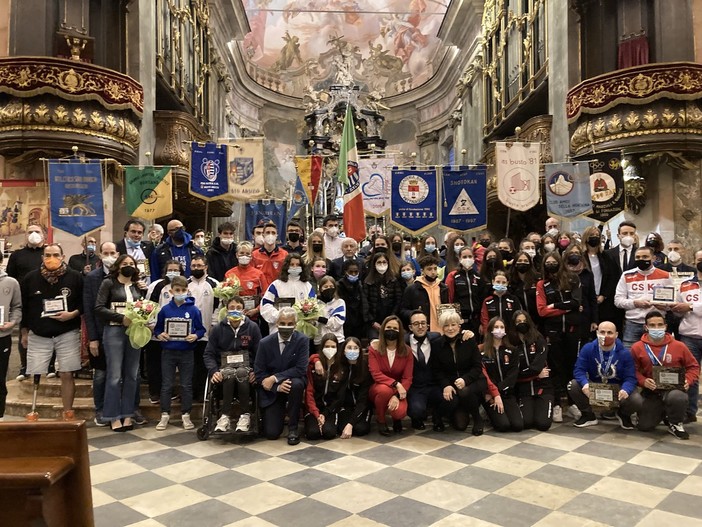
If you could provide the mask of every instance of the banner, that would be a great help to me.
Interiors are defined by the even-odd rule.
[[[307,196],[308,203],[315,203],[317,197],[322,171],[322,162],[323,160],[321,156],[314,155],[312,156],[296,156],[295,161],[297,172]]]
[[[588,216],[600,222],[606,222],[624,210],[625,202],[625,193],[623,171],[620,152],[600,153],[593,159],[588,161],[590,172],[590,187],[592,199],[592,213]]]
[[[395,159],[394,158],[368,158],[359,160],[359,174],[364,207],[366,214],[373,217],[381,217],[387,215],[390,209],[390,192],[391,188],[390,181],[391,168],[395,165]]]
[[[137,166],[125,166],[125,181],[126,207],[128,216],[146,219],[155,219],[172,215],[173,211],[172,198],[173,191],[171,167],[159,167],[147,166],[142,168]]]
[[[226,168],[227,164],[227,146],[209,142],[202,145],[196,142],[191,142],[190,178],[190,193],[206,201],[216,200],[228,194],[228,180]]]
[[[289,222],[298,211],[309,203],[308,200],[307,193],[306,193],[301,180],[299,176],[296,179],[295,186],[289,210],[287,216],[287,222]]]
[[[342,184],[344,189],[343,202],[343,222],[344,232],[347,237],[352,238],[359,242],[365,238],[366,234],[365,219],[359,175],[357,151],[353,117],[350,104],[347,104],[339,155],[338,179]]]
[[[497,142],[495,147],[496,157],[496,169],[498,193],[498,198],[501,203],[512,209],[520,211],[526,211],[538,204],[540,197],[539,172],[540,158],[540,143],[516,143]]]
[[[245,224],[247,240],[253,240],[252,232],[254,227],[260,223],[266,223],[271,221],[276,224],[278,231],[278,235],[280,239],[285,239],[286,226],[287,224],[286,219],[287,201],[277,203],[273,200],[259,200],[256,202],[250,202],[245,204],[245,215],[246,219]]]
[[[104,207],[102,183],[102,166],[100,160],[91,160],[85,163],[78,160],[67,162],[51,160],[48,165],[51,222],[54,227],[74,235],[79,236],[98,229],[104,225]]]
[[[461,231],[485,228],[487,224],[487,167],[482,166],[473,168],[465,167],[445,167],[442,172],[443,199],[441,213],[441,226],[454,230]]]
[[[429,169],[399,169],[393,166],[391,180],[391,223],[403,229],[416,234],[438,223],[438,207],[437,172],[435,168]]]
[[[229,195],[233,200],[247,200],[260,197],[265,195],[264,162],[264,138],[240,138],[234,143],[227,145],[228,161]]]
[[[587,163],[580,162],[576,163],[554,163],[545,165],[545,190],[548,214],[563,217],[571,218],[592,212],[592,202],[590,190],[590,171]]]
[[[11,180],[0,180],[0,239],[4,240],[4,245],[11,243],[13,247],[18,247],[26,241],[26,235],[27,227],[33,225],[40,225],[48,234],[51,242],[51,234],[49,218],[48,195],[46,184],[44,180],[27,180],[13,179]]]

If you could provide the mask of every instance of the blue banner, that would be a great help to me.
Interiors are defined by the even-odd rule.
[[[452,230],[461,231],[485,228],[487,224],[487,167],[447,167],[442,170],[442,180],[443,198],[441,212],[441,226]]]
[[[307,194],[304,188],[301,179],[297,175],[296,180],[295,188],[293,192],[293,196],[287,216],[288,223],[298,211],[309,203],[308,201]]]
[[[259,224],[271,222],[271,221],[277,225],[279,239],[284,240],[285,236],[287,223],[286,219],[287,203],[285,201],[278,203],[272,200],[259,200],[256,202],[247,202],[245,206],[246,216],[245,226],[246,228],[246,236],[248,240],[253,239],[252,234],[253,228]]]
[[[590,171],[587,162],[578,163],[554,163],[545,165],[545,190],[548,214],[556,216],[571,218],[592,212],[592,201],[590,189]]]
[[[394,166],[392,170],[391,203],[391,223],[404,230],[414,233],[418,233],[438,223],[438,207],[437,172],[435,168],[427,169],[399,169]]]
[[[56,160],[50,160],[48,166],[51,212],[51,226],[77,236],[81,236],[104,226],[104,211],[102,177],[102,168],[100,160],[91,160],[85,163],[78,160],[72,160],[68,162]]]
[[[190,181],[190,193],[206,201],[216,200],[229,193],[227,169],[227,146],[208,142],[202,145],[192,141],[191,148]]]

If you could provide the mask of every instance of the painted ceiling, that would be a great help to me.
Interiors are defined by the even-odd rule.
[[[245,59],[249,76],[263,86],[283,94],[302,97],[311,91],[322,91],[333,85],[355,84],[364,90],[375,91],[382,97],[395,95],[423,85],[432,77],[446,50],[437,35],[451,0],[242,0],[252,30],[239,44],[239,51]]]

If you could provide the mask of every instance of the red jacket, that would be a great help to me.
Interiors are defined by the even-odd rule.
[[[262,271],[266,279],[269,284],[277,279],[280,273],[284,261],[288,254],[284,249],[277,247],[269,254],[264,247],[252,251],[252,260],[251,264],[256,268]]]
[[[368,364],[371,375],[375,383],[390,386],[397,380],[408,392],[411,385],[413,376],[414,358],[412,352],[407,348],[407,354],[403,357],[396,354],[391,368],[386,354],[382,355],[370,345],[368,349]],[[403,343],[398,343],[398,352],[400,346],[407,346]]]
[[[662,361],[664,367],[684,367],[686,371],[685,376],[688,386],[692,386],[697,380],[700,372],[700,367],[696,360],[686,345],[679,341],[674,339],[668,332],[661,343],[657,345],[653,344],[647,333],[642,336],[641,340],[633,344],[631,351],[634,360],[638,385],[643,387],[645,380],[653,377],[653,363],[646,350],[644,344],[648,344],[654,354],[658,357],[663,347],[668,345],[665,355]]]
[[[241,286],[240,296],[257,296],[261,298],[268,288],[270,284],[263,272],[250,263],[248,266],[236,266],[226,272],[225,279],[231,276],[235,276],[239,279]]]

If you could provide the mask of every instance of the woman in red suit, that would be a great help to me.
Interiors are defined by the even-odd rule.
[[[394,432],[401,433],[402,429],[401,420],[407,415],[407,392],[411,385],[413,374],[413,356],[405,342],[403,327],[398,316],[391,315],[384,319],[379,332],[379,338],[372,341],[368,349],[369,370],[374,382],[369,391],[369,399],[374,406],[380,434],[386,436],[390,436]],[[386,414],[388,410],[393,420],[393,430],[386,425]]]

